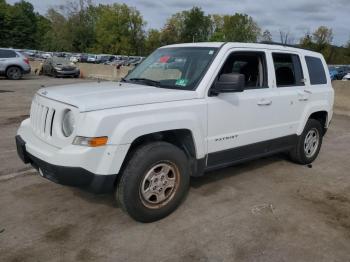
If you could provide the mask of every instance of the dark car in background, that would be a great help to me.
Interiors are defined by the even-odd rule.
[[[78,78],[80,75],[80,69],[68,60],[60,57],[52,57],[54,58],[50,58],[46,59],[44,63],[43,62],[42,72],[44,75],[48,75],[56,77],[73,77]]]

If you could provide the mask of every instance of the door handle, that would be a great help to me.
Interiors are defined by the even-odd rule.
[[[308,101],[310,96],[311,93],[312,95],[312,92],[308,90],[304,90],[299,92],[298,93],[299,101]]]
[[[258,104],[260,106],[268,106],[272,104],[272,100],[267,99],[263,99],[259,101]]]
[[[304,96],[300,96],[299,99],[299,101],[307,101],[310,99],[308,97]]]

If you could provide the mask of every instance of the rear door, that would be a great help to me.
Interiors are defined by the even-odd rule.
[[[275,113],[274,111],[272,117],[278,117],[277,125],[275,130],[278,137],[282,137],[296,135],[301,119],[303,113],[310,97],[310,93],[306,86],[305,72],[300,53],[275,50],[270,51],[270,58],[273,65],[274,74],[273,86],[275,87],[277,99],[275,99]]]
[[[0,52],[0,71],[4,72],[6,69],[6,67],[16,61],[17,55],[15,51],[11,50],[1,49]]]

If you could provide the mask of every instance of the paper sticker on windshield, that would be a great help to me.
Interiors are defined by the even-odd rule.
[[[213,55],[214,54],[214,50],[210,50],[209,53],[209,55]]]
[[[160,56],[159,62],[162,63],[167,63],[170,58],[170,56],[162,56],[161,58]]]
[[[178,79],[175,84],[175,85],[184,87],[187,86],[188,80],[189,79]]]

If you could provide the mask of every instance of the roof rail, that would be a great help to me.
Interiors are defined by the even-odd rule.
[[[273,45],[277,45],[287,47],[295,48],[299,49],[308,50],[310,51],[310,49],[300,47],[299,45],[294,45],[281,43],[275,42],[266,41],[262,41],[258,43],[261,43],[259,44]]]

